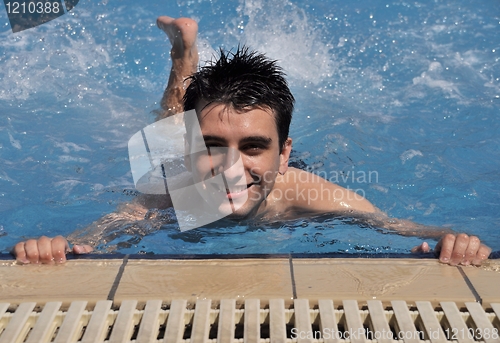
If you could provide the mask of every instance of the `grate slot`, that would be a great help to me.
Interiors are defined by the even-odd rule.
[[[10,319],[10,315],[9,315],[6,313],[8,309],[10,304],[8,303],[0,303],[0,335],[3,332],[7,324]]]
[[[131,338],[135,328],[138,322],[134,321],[134,317],[138,317],[136,316],[137,310],[136,312],[137,300],[127,300],[123,301],[119,309],[117,317],[112,329],[110,338],[109,339],[109,343],[118,343],[125,342]]]
[[[185,314],[187,302],[186,300],[173,300],[170,307],[166,328],[164,340],[165,343],[175,343],[181,341],[184,333],[185,321]]]
[[[441,306],[445,314],[446,320],[448,324],[445,328],[445,332],[448,340],[455,340],[461,343],[471,343],[475,340],[470,339],[466,333],[468,332],[468,328],[462,316],[454,302],[440,302]]]
[[[446,338],[436,315],[436,313],[433,309],[430,302],[422,301],[417,301],[416,304],[424,329],[426,335],[426,339],[430,340],[433,343],[442,343],[446,342]]]
[[[87,305],[87,301],[76,301],[71,303],[71,304],[57,333],[54,343],[60,343],[75,342],[80,338],[83,327],[88,323],[88,317],[84,316],[85,309]]]
[[[30,315],[34,308],[37,303],[30,302],[20,304],[16,311],[10,320],[3,333],[0,339],[0,343],[8,343],[23,342],[24,338],[30,329],[30,322],[29,324]],[[19,340],[22,336],[23,340]]]
[[[494,331],[494,328],[488,317],[484,311],[479,303],[470,302],[466,302],[465,304],[475,324],[474,330],[469,329],[469,333],[474,339],[479,340],[484,340],[485,343],[498,343],[499,341],[498,337],[495,338],[493,335]]]
[[[273,299],[269,301],[270,323],[270,340],[273,342],[282,343],[286,342],[287,338],[286,325],[287,321],[285,311],[285,304],[283,299]]]
[[[311,317],[309,303],[309,299],[295,299],[294,302],[295,328],[299,333],[306,333],[297,337],[297,343],[312,343],[312,337],[314,337],[314,331],[312,330]]]
[[[89,322],[85,330],[81,343],[93,343],[103,341],[105,337],[107,332],[105,329],[109,328],[110,324],[108,321],[108,315],[111,309],[112,301],[105,300],[103,301],[98,301],[94,309]]]
[[[419,332],[416,328],[407,305],[406,301],[391,301],[392,306],[396,320],[395,322],[397,326],[398,338],[402,339],[406,343],[416,343],[420,341],[420,337]]]
[[[368,309],[370,314],[369,319],[369,324],[370,334],[367,338],[372,340],[375,339],[380,343],[392,343],[392,334],[387,317],[381,302],[376,300],[367,300]]]
[[[492,320],[492,324],[494,325],[496,329],[500,331],[500,304],[499,304],[493,303],[495,304],[491,304],[491,306],[494,311],[494,319]]]
[[[37,320],[35,325],[29,334],[26,343],[40,343],[49,342],[53,336],[56,329],[60,326],[61,322],[55,319],[62,304],[61,302],[48,302],[44,307]]]
[[[211,322],[210,318],[211,310],[211,300],[207,299],[202,300],[197,300],[195,310],[193,322],[193,326],[191,336],[191,343],[205,343],[209,336]]]
[[[324,343],[340,343],[340,338],[338,334],[338,326],[334,308],[334,304],[332,300],[323,299],[318,301],[319,314],[320,320],[320,330],[323,336]]]
[[[356,300],[344,300],[343,303],[344,312],[345,320],[347,327],[344,331],[348,331],[347,332],[346,336],[349,336],[350,342],[353,343],[366,343],[365,331],[360,314],[358,303]]]
[[[149,300],[146,304],[142,318],[140,324],[139,331],[137,336],[136,343],[147,343],[152,342],[157,339],[161,323],[160,322],[160,316],[162,301],[160,300]]]
[[[338,330],[337,319],[335,313],[333,300],[321,299],[318,301],[319,323],[319,329],[322,335],[323,339],[325,343],[338,343],[339,341],[338,334],[337,336]]]
[[[235,309],[236,305],[235,299],[222,299],[220,305],[218,321],[218,332],[217,343],[229,343],[233,341],[235,337],[236,313]]]
[[[248,343],[259,342],[260,338],[260,299],[245,299],[244,326],[244,343]]]

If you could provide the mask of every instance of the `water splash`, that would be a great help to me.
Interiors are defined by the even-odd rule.
[[[233,46],[239,43],[243,43],[260,52],[264,53],[273,59],[277,59],[290,78],[315,84],[319,83],[327,77],[331,76],[337,66],[336,62],[331,51],[332,45],[321,36],[321,32],[305,10],[289,1],[283,0],[274,1],[254,0],[241,0],[237,10],[239,18],[227,25],[230,38],[228,45]]]

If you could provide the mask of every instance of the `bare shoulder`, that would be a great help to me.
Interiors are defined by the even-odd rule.
[[[361,195],[338,185],[330,182],[319,176],[309,172],[290,167],[284,175],[278,175],[276,181],[274,193],[275,197],[281,195],[275,193],[281,193],[282,197],[287,201],[289,205],[301,210],[306,210],[316,212],[343,212],[352,210],[356,212],[376,212],[375,207]]]

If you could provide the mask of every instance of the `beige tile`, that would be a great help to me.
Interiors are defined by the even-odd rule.
[[[415,301],[423,300],[430,301],[436,305],[440,301],[456,301],[460,304],[466,301],[475,301],[474,296],[456,267],[447,266],[433,260],[374,259],[317,259],[301,260],[293,259],[296,290],[298,298],[304,298],[315,299],[328,298],[338,302],[345,299],[358,300],[362,306],[367,300],[376,299],[386,302],[393,300],[405,300],[410,304]]]
[[[500,303],[500,260],[489,260],[480,267],[461,267],[471,282],[474,288],[478,293],[481,298],[483,303],[483,307],[489,307],[489,303]]]
[[[7,302],[13,304],[17,304],[28,301],[32,302],[43,303],[50,301],[62,301],[65,308],[72,300],[89,300],[89,306],[93,305],[97,300],[106,300],[123,260],[73,260],[61,265],[17,265],[13,262],[0,262],[0,302]]]
[[[161,261],[141,260],[129,260],[125,269],[114,300],[118,303],[127,299],[136,299],[143,302],[149,299],[161,299],[167,301],[174,299],[182,298],[193,302],[197,299],[209,298],[215,302],[224,298],[235,298],[239,304],[250,298],[259,298],[264,304],[266,300],[273,298],[282,298],[291,302],[293,296],[289,263],[288,259],[243,259],[241,260],[165,260]]]

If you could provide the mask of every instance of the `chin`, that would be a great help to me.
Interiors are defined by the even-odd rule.
[[[237,210],[231,213],[226,217],[227,219],[236,220],[241,220],[248,219],[251,217],[255,207],[246,206],[244,205]]]

